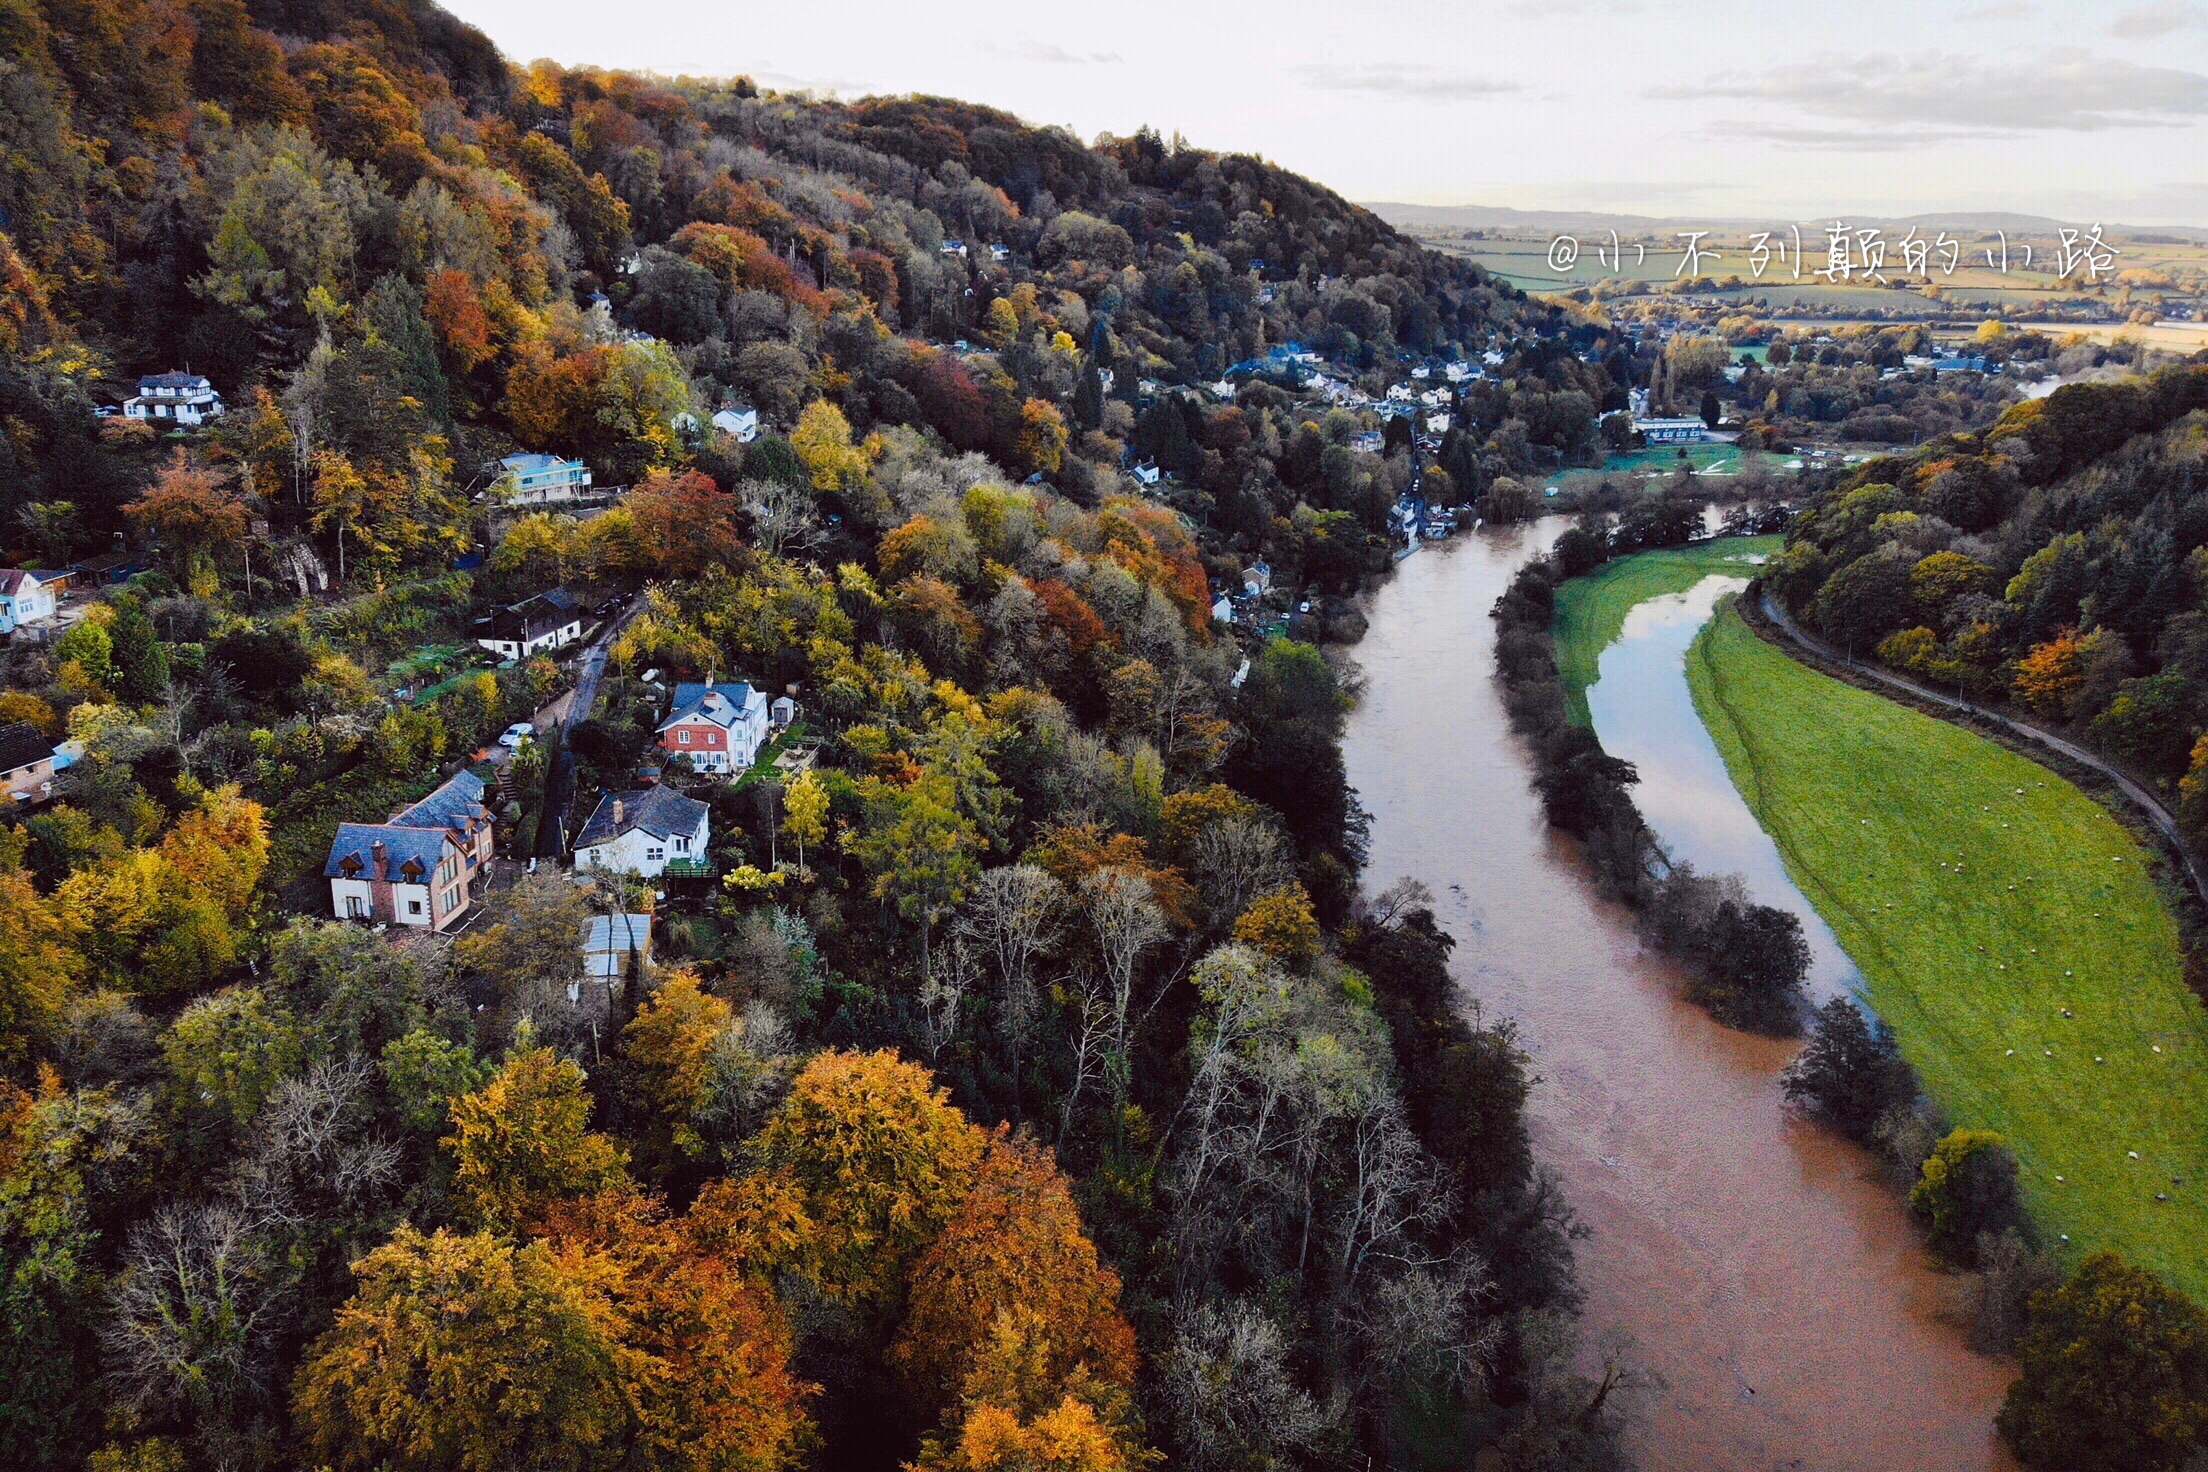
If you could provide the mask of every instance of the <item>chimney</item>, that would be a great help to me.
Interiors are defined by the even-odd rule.
[[[372,862],[371,873],[372,877],[379,880],[385,877],[387,858],[387,845],[379,839],[372,842],[371,847]]]
[[[613,824],[617,831],[625,819],[625,803],[623,799],[616,797],[613,804]]]

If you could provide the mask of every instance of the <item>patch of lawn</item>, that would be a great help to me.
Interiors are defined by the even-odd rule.
[[[1757,566],[1748,559],[1771,555],[1783,545],[1783,537],[1776,536],[1727,538],[1688,547],[1650,551],[1619,558],[1558,588],[1554,631],[1559,669],[1566,691],[1569,721],[1582,727],[1591,724],[1584,691],[1598,679],[1600,654],[1618,639],[1631,608],[1652,598],[1688,590],[1713,573],[1753,577]]]
[[[1681,451],[1685,450],[1685,459],[1698,472],[1730,473],[1738,470],[1742,456],[1737,446],[1729,443],[1697,443],[1689,446],[1657,445],[1608,457],[1601,468],[1604,473],[1667,474],[1677,469],[1682,460]]]
[[[2002,1131],[2018,1155],[2033,1214],[2049,1233],[2069,1233],[2072,1249],[2111,1248],[2163,1274],[2197,1298],[2208,1298],[2208,1014],[2183,982],[2175,925],[2153,886],[2146,853],[2107,811],[2059,776],[1987,739],[1813,671],[1757,637],[1729,605],[1703,630],[1686,660],[1694,700],[1746,801],[1778,845],[1788,870],[1865,975],[1868,1002],[1889,1023],[1932,1094],[1960,1124]]]

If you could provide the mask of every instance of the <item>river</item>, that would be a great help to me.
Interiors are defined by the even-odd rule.
[[[1796,1045],[1730,1032],[1678,998],[1678,978],[1639,947],[1628,914],[1598,901],[1572,846],[1546,828],[1492,676],[1492,604],[1514,570],[1567,524],[1554,517],[1534,527],[1496,529],[1427,548],[1404,561],[1371,600],[1369,633],[1353,652],[1366,680],[1344,744],[1351,779],[1374,816],[1368,876],[1375,888],[1411,874],[1435,890],[1438,918],[1461,941],[1454,966],[1469,995],[1519,1022],[1540,1079],[1529,1108],[1536,1148],[1593,1234],[1578,1247],[1589,1332],[1625,1332],[1666,1385],[1642,1405],[1636,1452],[1654,1472],[2005,1469],[1990,1423],[2008,1373],[1965,1348],[1960,1332],[1935,1317],[1944,1282],[1928,1269],[1895,1192],[1871,1179],[1866,1155],[1785,1110],[1774,1079]]]

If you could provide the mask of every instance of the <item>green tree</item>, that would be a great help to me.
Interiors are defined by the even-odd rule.
[[[2031,1237],[2017,1184],[2017,1163],[1998,1132],[1958,1128],[1942,1139],[1922,1165],[1920,1176],[1909,1197],[1911,1211],[1925,1227],[1929,1244],[1949,1260],[1968,1267],[1975,1262],[1979,1238],[2012,1229]]]
[[[119,601],[109,632],[116,691],[127,700],[142,704],[154,702],[162,697],[169,681],[169,667],[166,651],[149,619],[135,598]]]
[[[2003,1437],[2025,1466],[2047,1472],[2145,1472],[2190,1466],[2208,1429],[2208,1315],[2156,1276],[2104,1251],[2088,1256],[2060,1289],[2034,1297],[2030,1324],[2018,1346],[2019,1377],[2011,1386],[1996,1422]]]

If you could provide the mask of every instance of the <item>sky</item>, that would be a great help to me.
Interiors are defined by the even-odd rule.
[[[1258,153],[1358,200],[1786,220],[2010,209],[2088,222],[2208,225],[2208,0],[1847,0],[1692,0],[1131,0],[1075,6],[1013,0],[737,0],[444,0],[448,8],[486,31],[510,57],[704,76],[751,75],[763,85],[845,97],[928,92],[988,104],[1087,138],[1150,126],[1207,148]]]

